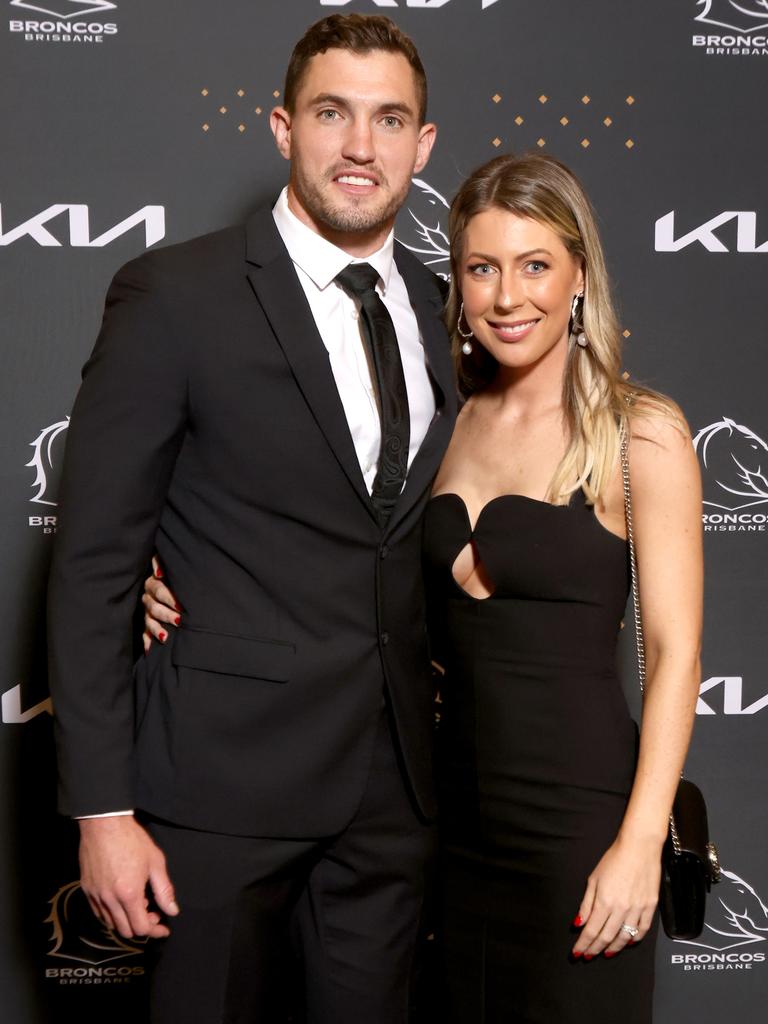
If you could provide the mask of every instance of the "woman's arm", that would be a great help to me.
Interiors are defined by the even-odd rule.
[[[644,414],[642,408],[634,412],[629,450],[633,516],[647,672],[639,757],[632,793],[617,839],[591,874],[579,913],[584,925],[573,954],[617,953],[631,938],[621,925],[639,928],[638,941],[647,933],[658,898],[661,849],[667,833],[668,818],[690,738],[700,680],[699,668],[703,578],[700,472],[691,441],[672,420],[655,413]]]

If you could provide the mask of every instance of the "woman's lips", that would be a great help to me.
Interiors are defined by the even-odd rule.
[[[488,325],[497,337],[504,342],[516,342],[526,337],[539,321],[538,319],[530,319],[512,322],[494,321],[496,322],[487,321]]]

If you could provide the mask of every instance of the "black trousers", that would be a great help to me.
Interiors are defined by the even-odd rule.
[[[414,809],[401,770],[385,710],[378,724],[366,789],[356,815],[340,835],[307,841],[241,837],[199,832],[152,820],[146,823],[165,855],[182,912],[169,922],[171,937],[152,944],[151,1024],[284,1024],[288,1019],[305,1024],[403,1024],[414,1019],[414,995],[425,930],[424,921],[435,834]]]

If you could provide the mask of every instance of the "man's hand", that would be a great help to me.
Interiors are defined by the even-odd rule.
[[[96,916],[107,926],[126,938],[137,936],[164,938],[170,934],[157,912],[148,910],[147,884],[156,904],[166,916],[176,916],[179,912],[172,883],[167,873],[164,855],[141,825],[131,815],[81,819],[79,823],[81,838],[80,849],[81,885]]]
[[[157,556],[153,556],[152,561],[153,574],[145,580],[142,600],[145,610],[143,640],[144,652],[147,653],[154,638],[164,644],[167,638],[167,629],[163,624],[179,626],[181,622],[181,609],[173,593],[161,582],[163,575]]]

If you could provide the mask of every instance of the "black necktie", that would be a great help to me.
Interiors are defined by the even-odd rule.
[[[365,264],[351,264],[339,273],[336,279],[347,292],[360,300],[364,336],[377,382],[381,428],[381,440],[377,472],[373,484],[371,497],[383,526],[387,522],[403,486],[407,471],[410,437],[409,406],[403,367],[394,326],[388,311],[374,289],[380,275],[373,267]]]

